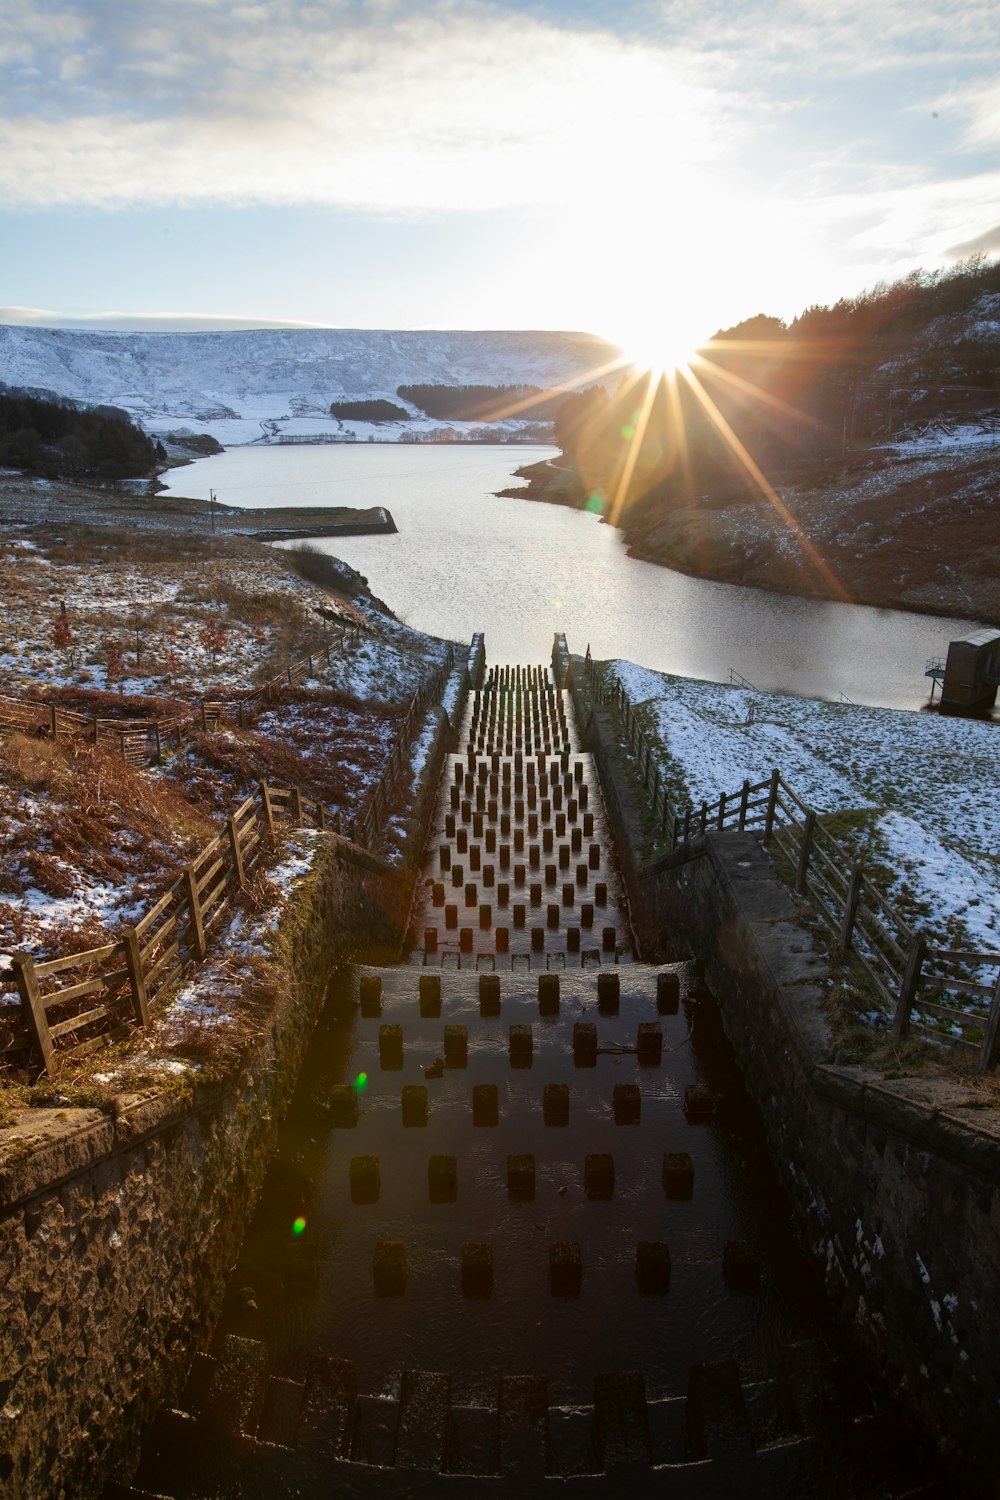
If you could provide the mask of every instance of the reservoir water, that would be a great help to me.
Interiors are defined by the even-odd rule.
[[[550,653],[553,630],[564,630],[571,650],[623,658],[657,669],[708,680],[728,680],[731,668],[760,688],[916,710],[927,700],[926,659],[946,654],[948,640],[970,633],[973,622],[803,599],[689,576],[629,557],[617,531],[582,512],[494,495],[512,483],[513,470],[555,451],[538,446],[342,444],[237,448],[170,473],[167,493],[207,499],[212,488],[221,503],[239,506],[387,506],[399,534],[318,540],[312,544],[341,558],[367,576],[373,591],[410,625],[435,635],[462,640],[483,629],[490,661],[545,660]]]

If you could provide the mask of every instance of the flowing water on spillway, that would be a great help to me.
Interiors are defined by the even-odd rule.
[[[366,574],[374,592],[411,625],[435,635],[464,641],[483,630],[491,660],[534,660],[548,656],[554,628],[566,633],[571,650],[583,653],[588,643],[597,658],[621,657],[657,669],[717,681],[728,680],[731,667],[758,687],[890,707],[917,708],[927,699],[926,660],[944,655],[949,640],[969,634],[970,622],[797,598],[692,577],[629,557],[617,532],[589,515],[555,506],[497,497],[493,492],[510,485],[515,467],[550,455],[554,450],[480,445],[343,445],[237,448],[170,473],[168,493],[207,499],[212,488],[221,502],[239,506],[387,506],[400,534],[329,539],[313,542]]]

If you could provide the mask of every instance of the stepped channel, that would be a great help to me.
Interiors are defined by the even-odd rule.
[[[134,1489],[105,1492],[181,1497],[558,1493],[700,1496],[930,1496],[892,1416],[875,1408],[831,1341],[816,1287],[790,1241],[787,1206],[770,1172],[758,1127],[694,966],[644,964],[635,953],[594,763],[581,749],[571,703],[543,668],[501,667],[469,699],[457,752],[448,757],[413,910],[410,960],[391,968],[352,967],[336,980],[232,1283],[212,1352],[196,1358],[180,1410],[162,1412],[148,1436]]]

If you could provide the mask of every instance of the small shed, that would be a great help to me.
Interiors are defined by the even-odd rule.
[[[941,711],[956,713],[976,713],[987,712],[995,705],[1000,677],[1000,629],[982,629],[962,639],[950,642],[943,678],[941,696]]]

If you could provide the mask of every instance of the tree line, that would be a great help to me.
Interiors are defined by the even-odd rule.
[[[121,411],[109,407],[79,408],[74,404],[27,395],[13,391],[0,391],[0,464],[52,479],[113,481],[147,474],[157,461],[158,447]]]

